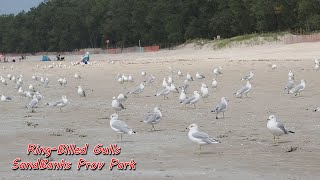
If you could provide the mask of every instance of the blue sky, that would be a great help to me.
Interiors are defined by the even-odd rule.
[[[0,0],[0,14],[9,14],[11,13],[16,14],[22,11],[23,10],[27,11],[32,7],[36,7],[34,6],[40,5],[38,4],[44,0]]]

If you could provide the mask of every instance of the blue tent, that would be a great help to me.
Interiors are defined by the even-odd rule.
[[[50,61],[50,58],[48,56],[44,55],[43,57],[42,55],[42,61]]]

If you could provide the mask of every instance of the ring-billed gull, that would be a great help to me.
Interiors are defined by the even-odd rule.
[[[319,64],[315,64],[314,70],[315,69],[317,72],[319,69]]]
[[[178,74],[179,77],[182,77],[183,75],[181,71],[179,70],[177,74]]]
[[[143,76],[146,76],[146,72],[142,71],[144,72],[141,72],[142,77]]]
[[[22,89],[22,87],[19,87],[18,92],[19,95],[21,96],[25,96],[25,93]]]
[[[180,104],[193,104],[196,109],[196,105],[195,104],[199,101],[201,97],[198,91],[194,91],[194,95],[193,96],[188,98]]]
[[[305,83],[306,81],[305,80],[301,80],[301,83],[296,86],[290,90],[290,93],[293,94],[294,92],[296,97],[299,93],[300,96],[300,94],[305,88],[306,84]]]
[[[249,91],[250,91],[252,87],[250,81],[247,81],[246,85],[244,86],[235,93],[236,96],[240,95],[240,98],[242,98],[242,94],[246,94],[246,97]]]
[[[166,88],[168,85],[166,81],[166,78],[163,78],[162,85],[163,88]]]
[[[173,83],[171,83],[169,87],[170,87],[170,92],[175,93],[179,93],[178,87],[177,89]]]
[[[202,132],[200,132],[197,124],[191,124],[190,126],[185,129],[189,129],[188,136],[191,141],[198,144],[199,146],[199,155],[201,152],[201,146],[203,145],[210,144],[221,143],[221,142],[211,137],[206,133]]]
[[[1,96],[1,101],[5,102],[9,102],[12,101],[12,98],[3,94]]]
[[[78,85],[78,89],[77,92],[80,97],[86,97],[86,93],[85,92],[80,85],[79,87]]]
[[[193,77],[191,76],[189,72],[187,72],[187,77],[185,78],[189,81],[193,81]]]
[[[119,94],[117,98],[117,100],[121,103],[125,102],[127,100],[127,96],[123,94]]]
[[[128,82],[133,82],[133,78],[131,74],[129,74],[128,77]]]
[[[158,92],[155,96],[162,96],[163,94],[164,98],[165,99],[170,92],[170,87],[167,85],[165,88]]]
[[[149,80],[143,81],[148,83],[151,84],[156,80],[154,79],[156,79],[154,75],[152,73],[149,78],[147,79]]]
[[[34,113],[35,112],[34,109],[37,105],[39,101],[36,95],[35,94],[30,102],[29,102],[28,106],[25,106],[31,108],[31,112]]]
[[[229,101],[224,97],[222,97],[220,101],[211,112],[215,112],[216,114],[216,119],[218,119],[218,115],[221,111],[223,113],[223,117],[224,119],[224,114],[227,109],[228,105],[227,101]]]
[[[75,73],[74,78],[79,79],[81,79],[81,76],[78,75],[78,73]]]
[[[31,83],[30,85],[29,83],[29,87],[28,87],[30,91],[35,92],[36,91]]]
[[[294,74],[292,70],[289,70],[288,77],[292,77],[290,78],[294,79]]]
[[[55,101],[56,102],[46,103],[46,104],[51,107],[55,107],[60,109],[61,113],[62,112],[62,108],[66,106],[68,104],[68,100],[66,96],[62,96],[61,100]]]
[[[213,80],[211,84],[212,88],[215,89],[217,88],[218,83],[214,77]]]
[[[168,81],[167,79],[168,84],[172,84],[173,82],[173,80],[171,76],[168,76]]]
[[[198,72],[196,74],[196,78],[200,79],[204,79],[206,77]]]
[[[282,123],[276,119],[275,115],[270,115],[268,119],[267,119],[268,121],[267,126],[268,130],[272,133],[274,137],[274,141],[276,141],[276,138],[277,136],[279,141],[279,137],[285,134],[291,133],[295,133],[292,131],[286,130],[286,129]]]
[[[185,91],[187,91],[187,90],[189,86],[189,81],[188,80],[184,80],[184,81],[181,87],[179,87]]]
[[[161,110],[158,106],[154,108],[153,112],[149,113],[146,117],[145,120],[141,121],[142,122],[143,122],[152,126],[152,127],[155,132],[155,128],[154,125],[159,123],[161,119],[162,115]]]
[[[254,76],[254,72],[250,71],[248,76],[247,74],[246,76],[241,79],[243,80],[247,80],[247,81],[251,80]]]
[[[294,79],[293,81],[292,77],[288,77],[288,81],[286,86],[285,86],[284,90],[287,90],[288,95],[289,94],[291,89],[294,88],[295,84],[294,83]]]
[[[33,80],[37,81],[38,79],[34,74],[32,77]]]
[[[139,94],[143,92],[145,86],[142,82],[139,86],[132,90],[127,93],[128,94]]]
[[[119,117],[118,114],[112,114],[110,117],[110,127],[115,131],[118,133],[120,133],[120,141],[122,141],[122,134],[128,134],[130,135],[135,134],[135,130],[134,132],[131,128],[128,127],[126,123],[120,120],[119,121]]]
[[[186,98],[185,90],[183,89],[181,89],[181,92],[179,97],[180,103],[184,102],[185,101],[187,97]]]
[[[222,74],[222,67],[218,67],[220,68],[216,68],[213,70],[213,74],[214,73],[216,77],[221,74]]]
[[[125,108],[122,103],[117,100],[116,97],[113,97],[112,104],[111,102],[112,108],[117,112],[115,113],[119,113],[121,110],[125,109]]]
[[[207,98],[209,96],[209,92],[208,88],[205,83],[202,83],[200,93],[201,91],[201,97],[203,98]]]

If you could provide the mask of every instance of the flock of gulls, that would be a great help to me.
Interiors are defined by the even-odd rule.
[[[200,101],[210,97],[209,88],[205,83],[202,83],[199,91],[188,92],[194,81],[201,81],[207,77],[197,71],[194,79],[190,72],[184,73],[179,70],[173,70],[169,67],[171,74],[163,79],[158,92],[153,95],[158,97],[163,96],[164,100],[168,99],[171,93],[178,96],[173,95],[181,105],[197,108],[196,104]],[[4,76],[0,76],[0,81],[3,86],[8,86],[12,85],[20,96],[25,97],[28,101],[25,107],[29,109],[31,113],[35,112],[35,107],[45,98],[36,87],[42,86],[47,89],[50,82],[48,77],[42,76],[32,75],[33,84],[25,84],[25,78],[22,74],[18,75],[8,74]],[[147,75],[145,71],[140,73],[144,80],[136,87],[125,93],[112,98],[111,106],[115,113],[110,116],[110,128],[120,135],[120,141],[122,141],[122,135],[127,134],[131,135],[137,133],[119,118],[120,111],[126,109],[124,105],[129,96],[141,97],[139,95],[144,93],[145,85],[154,85],[157,79],[154,74]],[[220,141],[201,131],[197,124],[191,124],[185,129],[189,129],[188,136],[191,141],[198,144],[200,154],[202,145],[220,143]],[[285,134],[294,133],[293,131],[286,129],[283,123],[277,119],[275,115],[270,115],[267,120],[267,128],[273,136],[274,143],[278,143],[279,137]],[[289,70],[288,75],[288,81],[284,88],[285,93],[292,94],[296,96],[300,95],[306,87],[306,81],[302,79],[300,83],[296,83],[293,70]],[[156,131],[155,125],[160,123],[162,117],[161,106],[155,106],[153,111],[146,114],[145,118],[142,122],[151,126],[153,131]],[[239,98],[243,98],[243,95],[248,96],[252,88],[251,80],[254,79],[255,72],[251,71],[240,80],[244,81],[244,85],[237,91],[233,95]],[[216,119],[223,118],[228,108],[228,104],[229,100],[225,97],[221,97],[211,111],[216,114]],[[64,107],[68,105],[68,99],[64,94],[59,100],[51,102],[45,103],[47,106],[57,108],[62,112]],[[214,90],[218,88],[218,77],[223,75],[223,67],[218,67],[213,70],[213,76],[211,85],[211,89]],[[130,82],[135,83],[134,79],[132,75],[117,74],[116,81],[122,85]],[[86,98],[86,91],[79,85],[76,91],[80,98]],[[1,101],[9,103],[13,101],[13,98],[1,93]],[[60,78],[55,82],[62,86],[67,86],[68,82],[65,78]],[[42,68],[66,67],[66,65],[53,63]],[[320,62],[317,58],[314,62],[314,69],[318,71]],[[178,76],[182,83],[178,86],[175,85],[174,76]],[[78,79],[83,78],[76,72],[73,78]],[[269,63],[269,65],[273,70],[277,68],[277,65]],[[313,110],[320,111],[320,107]],[[15,68],[11,66],[12,72]],[[36,68],[41,68],[38,64]],[[71,65],[77,65],[72,62]]]

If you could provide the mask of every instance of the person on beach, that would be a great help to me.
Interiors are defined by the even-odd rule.
[[[90,56],[89,52],[85,52],[87,53],[82,56],[82,61],[84,64],[88,64]]]

